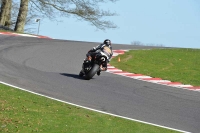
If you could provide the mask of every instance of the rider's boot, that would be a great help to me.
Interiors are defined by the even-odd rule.
[[[97,74],[99,77],[101,73],[100,72],[102,71],[98,70],[97,73]]]

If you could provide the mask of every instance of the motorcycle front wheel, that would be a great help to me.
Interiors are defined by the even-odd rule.
[[[98,64],[94,64],[91,70],[85,75],[85,79],[88,80],[90,80],[96,73],[99,69],[99,65]]]

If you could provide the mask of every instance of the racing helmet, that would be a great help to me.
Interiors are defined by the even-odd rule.
[[[104,40],[103,44],[104,44],[110,47],[111,45],[111,41],[109,39],[105,39],[107,40]]]

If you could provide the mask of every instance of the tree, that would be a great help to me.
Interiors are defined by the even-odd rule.
[[[98,29],[104,30],[107,28],[116,28],[116,25],[110,21],[107,20],[107,16],[108,17],[116,15],[115,13],[111,13],[108,9],[108,11],[101,10],[99,7],[100,2],[101,3],[111,2],[115,2],[118,0],[32,0],[28,3],[29,0],[21,0],[20,8],[15,28],[16,32],[17,31],[23,32],[23,28],[25,23],[28,10],[28,4],[31,4],[31,8],[35,9],[34,11],[41,15],[46,17],[52,20],[56,20],[59,17],[68,17],[71,15],[77,18],[78,20],[90,22],[89,23],[94,26]]]
[[[27,14],[28,12],[28,8],[29,0],[21,0],[19,11],[16,23],[15,28],[14,30],[18,32],[24,32],[24,28],[26,21]]]
[[[10,27],[11,23],[11,12],[12,0],[1,0],[0,3],[1,1],[1,5],[0,20],[0,25],[6,26]]]

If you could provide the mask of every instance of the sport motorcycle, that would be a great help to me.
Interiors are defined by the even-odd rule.
[[[93,56],[91,61],[87,60],[83,63],[82,67],[82,71],[79,74],[80,77],[84,77],[84,79],[89,80],[99,71],[100,71],[101,68],[100,67],[105,63],[107,63],[108,58],[109,58],[107,53],[102,51],[95,52],[95,55]]]

